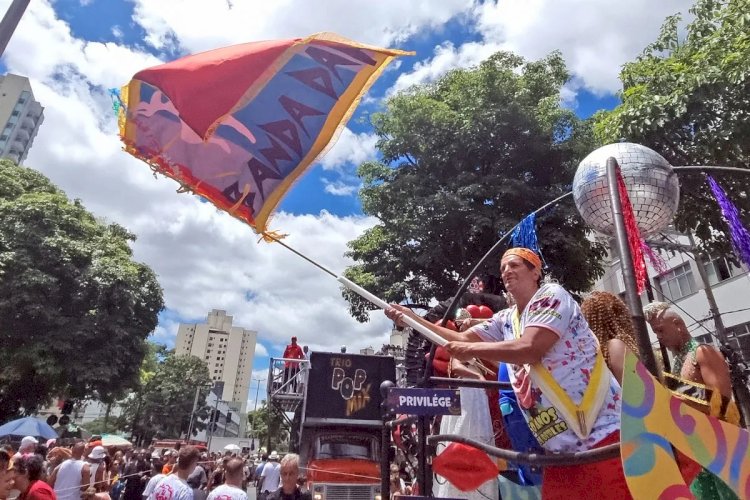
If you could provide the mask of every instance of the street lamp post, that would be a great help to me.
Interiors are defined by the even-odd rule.
[[[259,394],[259,390],[261,382],[265,382],[267,380],[265,379],[258,378],[254,378],[252,379],[258,383],[256,389],[256,394],[253,413],[255,418],[255,413],[257,410],[258,398]],[[254,447],[255,433],[254,425],[252,425],[251,430],[251,441]]]

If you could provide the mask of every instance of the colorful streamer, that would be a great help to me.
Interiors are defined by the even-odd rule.
[[[750,266],[750,234],[742,223],[739,212],[737,208],[728,197],[720,185],[709,175],[707,175],[707,181],[721,209],[723,217],[729,228],[732,244],[735,251],[740,258],[746,265]]]
[[[655,251],[643,240],[641,240],[641,247],[644,254],[647,258],[652,267],[657,273],[659,275],[666,273],[669,269],[667,262],[663,259],[659,253]]]
[[[641,294],[645,289],[648,277],[640,233],[634,214],[621,171],[617,170],[617,178],[618,188],[620,196],[624,220],[634,267],[638,294]]]

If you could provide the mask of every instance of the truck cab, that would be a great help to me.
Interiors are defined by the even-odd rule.
[[[395,361],[393,357],[342,353],[311,352],[304,398],[300,409],[297,432],[301,467],[306,467],[308,486],[314,500],[381,500],[381,452],[383,424],[381,414],[382,397],[380,393],[380,382],[395,379]]]

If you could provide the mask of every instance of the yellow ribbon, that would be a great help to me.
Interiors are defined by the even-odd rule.
[[[597,352],[595,364],[591,374],[590,380],[580,404],[576,405],[547,369],[540,363],[528,364],[528,372],[531,379],[562,416],[568,425],[581,440],[587,438],[606,399],[610,384],[609,372],[601,352]],[[515,339],[521,338],[520,316],[517,308],[512,318]]]

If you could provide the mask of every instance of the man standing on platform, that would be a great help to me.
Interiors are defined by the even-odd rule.
[[[285,365],[283,383],[286,388],[285,392],[297,393],[297,380],[295,377],[300,369],[299,362],[291,361],[289,359],[304,359],[304,354],[302,348],[297,343],[297,337],[293,336],[291,339],[291,344],[287,345],[283,354],[283,358],[285,358],[284,367]]]

